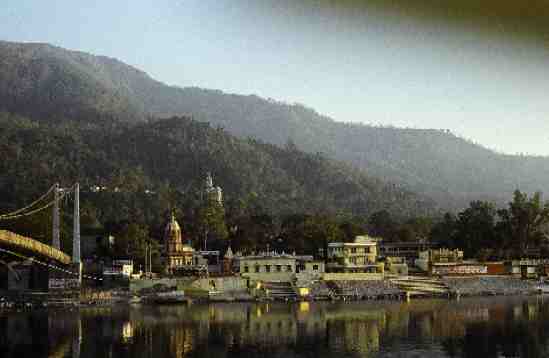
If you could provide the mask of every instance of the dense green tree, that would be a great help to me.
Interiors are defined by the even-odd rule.
[[[225,211],[223,205],[215,200],[207,200],[199,207],[196,219],[198,228],[204,244],[203,248],[208,250],[208,242],[211,241],[215,242],[224,241],[228,236],[227,226],[225,220]]]
[[[234,222],[230,231],[231,245],[233,245],[233,249],[249,252],[254,251],[256,252],[269,249],[279,249],[278,236],[278,232],[277,225],[274,218],[270,215],[266,213],[257,213],[256,215],[244,216]]]
[[[339,225],[339,229],[341,230],[343,237],[344,242],[352,242],[356,236],[361,235],[367,233],[367,225],[368,227],[367,221],[360,217],[353,218],[344,218]]]
[[[380,237],[386,240],[394,240],[397,228],[397,224],[390,213],[386,210],[382,210],[372,214],[369,218],[368,223],[369,231],[370,235],[376,237]]]
[[[501,219],[499,226],[502,233],[505,237],[508,245],[516,250],[521,254],[524,254],[527,248],[533,246],[539,247],[542,241],[547,238],[547,225],[549,222],[549,202],[542,203],[541,193],[536,192],[529,198],[527,194],[516,190],[514,193],[513,200],[509,204],[508,209],[503,209],[498,212]]]
[[[288,249],[313,255],[318,255],[319,249],[323,249],[327,243],[331,242],[342,241],[344,238],[344,232],[340,229],[340,224],[337,219],[331,216],[321,215],[293,215],[285,218],[282,224],[282,231],[281,236],[285,243]]]
[[[457,220],[456,216],[452,213],[446,213],[441,220],[434,225],[429,235],[430,241],[444,247],[457,248],[456,236],[457,234]]]
[[[493,203],[480,201],[471,202],[470,207],[459,213],[456,225],[455,241],[457,247],[464,249],[464,254],[470,257],[475,256],[483,249],[496,247],[501,244],[497,239],[495,228],[496,216],[496,209]]]
[[[433,222],[431,218],[423,217],[415,217],[407,220],[403,223],[397,226],[394,236],[397,241],[411,241],[424,240],[428,238],[430,233],[433,226]]]
[[[325,243],[335,242],[339,242],[343,240],[343,234],[337,221],[332,217],[322,215],[309,217],[309,219],[305,222],[304,234],[305,244],[304,252],[315,255],[317,254],[319,249],[324,248]]]
[[[151,241],[149,235],[148,227],[133,223],[124,226],[120,231],[115,233],[114,256],[120,258],[130,258],[135,260],[135,264],[144,265],[145,259],[145,255],[147,251],[147,246]]]

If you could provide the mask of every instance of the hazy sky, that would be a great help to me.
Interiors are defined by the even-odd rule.
[[[3,0],[0,9],[0,40],[47,42],[64,47],[118,58],[147,72],[153,77],[168,84],[220,89],[227,92],[259,95],[289,102],[300,102],[337,120],[422,128],[443,128],[497,150],[509,153],[549,154],[549,2],[542,0],[517,1],[497,0],[374,0],[370,1],[332,0],[157,0],[153,1],[125,0]]]

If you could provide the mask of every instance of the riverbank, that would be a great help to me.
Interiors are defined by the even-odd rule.
[[[365,281],[316,281],[310,285],[308,298],[312,300],[339,299],[347,298],[360,300],[373,299],[399,299],[405,297],[405,291],[402,290],[390,280],[369,280]]]
[[[159,304],[163,301],[155,299],[156,295],[172,292],[181,292],[186,298],[179,303],[206,302],[241,302],[264,301],[297,301],[301,300],[314,301],[329,300],[333,301],[346,300],[392,300],[409,299],[411,290],[397,284],[403,279],[386,279],[382,280],[352,281],[313,281],[308,284],[306,294],[302,294],[298,288],[292,295],[274,297],[265,292],[258,294],[258,290],[231,290],[210,292],[193,287],[180,291],[159,286],[142,291],[138,293],[123,289],[111,289],[107,290],[93,289],[86,289],[79,293],[71,292],[61,294],[57,293],[47,293],[25,292],[20,293],[6,292],[0,292],[0,310],[21,310],[64,306],[94,306],[124,304]],[[418,292],[414,292],[414,299],[441,297],[453,298],[481,296],[493,296],[530,295],[539,293],[538,282],[509,276],[478,276],[474,277],[466,277],[420,278],[446,289],[444,292]]]
[[[505,296],[510,295],[529,295],[538,293],[537,282],[508,276],[479,276],[477,277],[446,277],[441,279],[444,284],[448,287],[449,291],[452,296],[485,296],[490,295],[497,296],[501,295]]]

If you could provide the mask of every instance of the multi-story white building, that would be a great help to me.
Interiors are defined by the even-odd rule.
[[[357,236],[354,242],[347,243],[345,242],[336,242],[328,244],[326,271],[337,273],[378,273],[383,267],[377,264],[377,240],[368,236]]]

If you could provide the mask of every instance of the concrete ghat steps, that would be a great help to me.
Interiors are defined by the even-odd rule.
[[[292,286],[290,282],[263,282],[263,287],[265,290],[267,297],[278,299],[290,299],[298,297],[295,290]]]
[[[440,280],[431,278],[419,277],[408,277],[404,278],[398,278],[390,280],[401,289],[407,292],[412,295],[416,296],[420,296],[422,295],[426,296],[435,294],[436,295],[441,295],[448,294],[449,290],[445,283]]]

